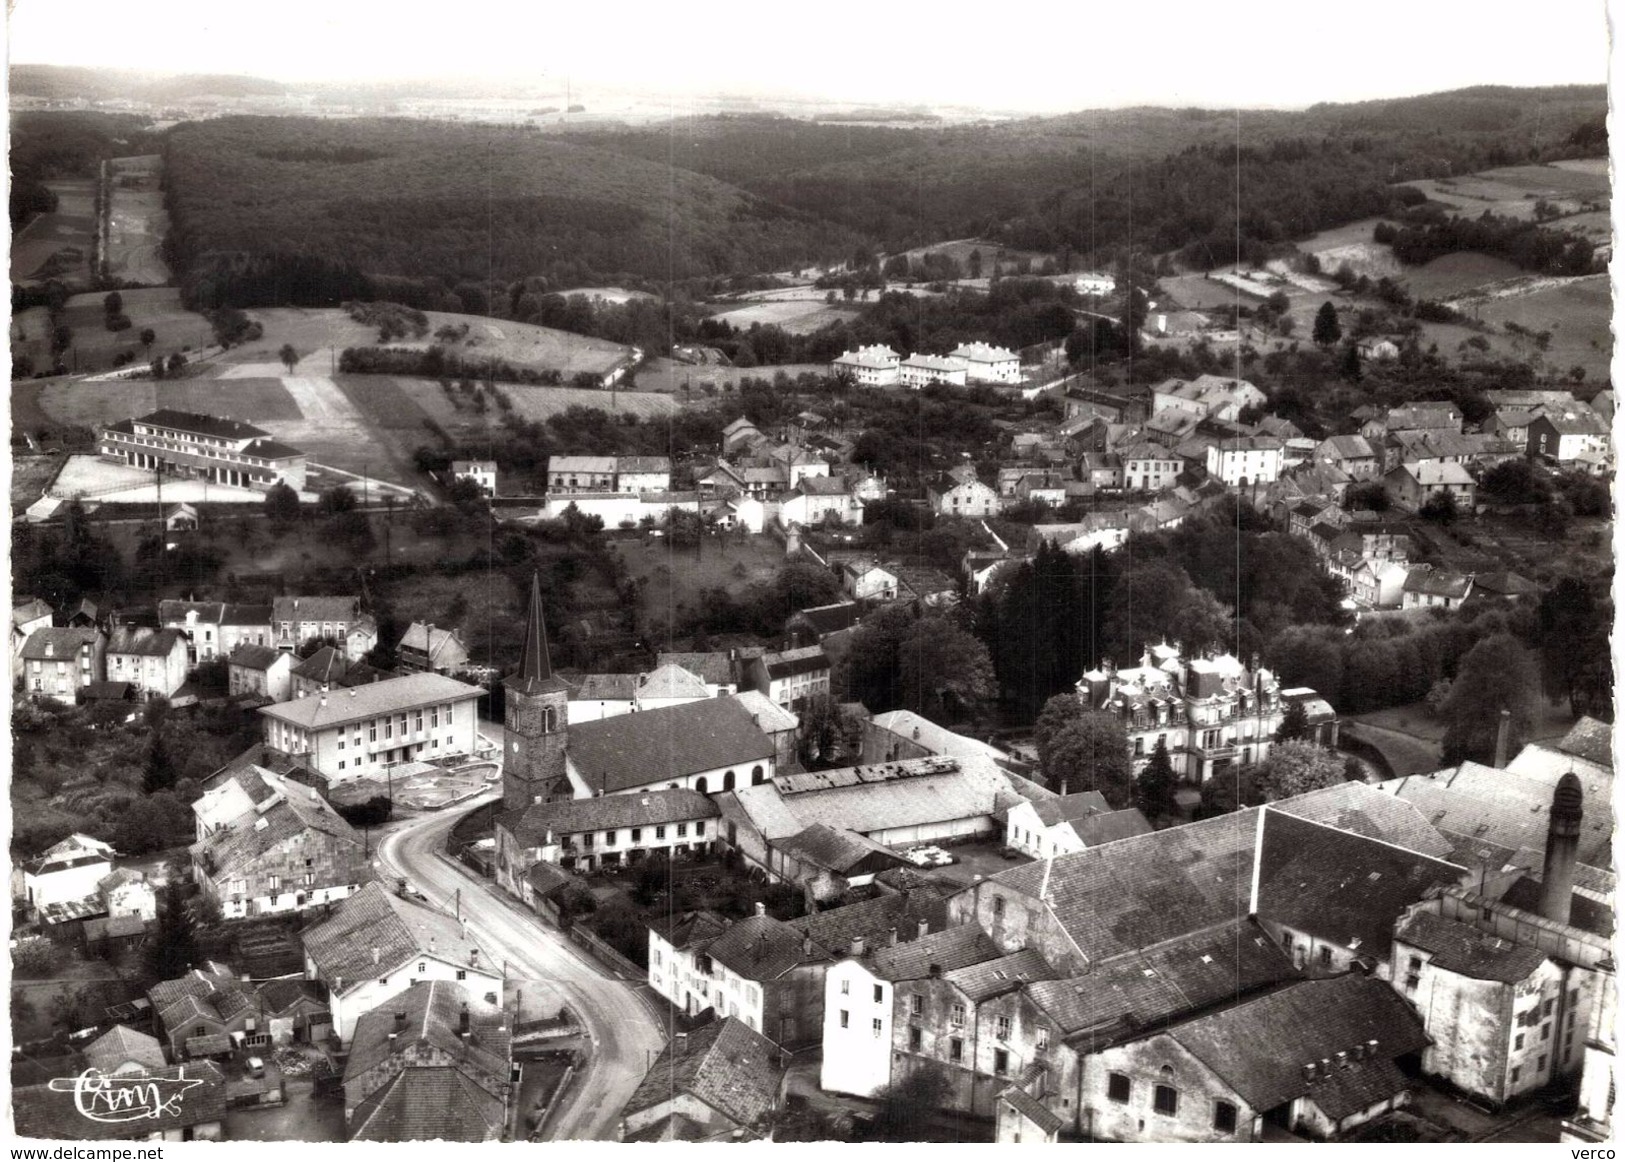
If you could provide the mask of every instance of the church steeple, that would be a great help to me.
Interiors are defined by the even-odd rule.
[[[506,682],[509,688],[528,695],[563,688],[564,684],[552,671],[541,602],[539,574],[533,573],[532,585],[520,666],[516,674]]]

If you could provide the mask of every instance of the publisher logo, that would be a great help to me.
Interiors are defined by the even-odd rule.
[[[186,1079],[183,1066],[177,1078],[108,1075],[97,1069],[88,1069],[76,1077],[51,1079],[48,1087],[54,1092],[72,1092],[77,1112],[87,1119],[95,1122],[115,1124],[178,1116],[184,1093],[204,1083],[201,1078]]]

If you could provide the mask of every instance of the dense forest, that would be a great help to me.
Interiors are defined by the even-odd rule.
[[[11,165],[10,214],[13,231],[32,214],[56,209],[56,196],[42,183],[53,178],[94,178],[103,158],[157,151],[158,145],[146,118],[129,115],[92,114],[33,111],[17,113],[11,119]]]
[[[665,280],[777,268],[850,254],[857,237],[848,230],[702,175],[514,128],[388,119],[329,121],[295,118],[230,117],[180,125],[167,136],[165,150],[171,229],[166,248],[191,303],[249,306],[278,301],[316,306],[354,295],[355,280],[388,274],[443,288],[538,276],[557,286],[584,285],[626,273]]]

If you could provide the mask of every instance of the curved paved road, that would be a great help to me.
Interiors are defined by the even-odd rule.
[[[483,796],[470,802],[466,809],[427,816],[387,835],[378,846],[379,861],[396,876],[404,876],[435,903],[451,908],[454,894],[461,890],[461,907],[467,926],[486,952],[505,961],[509,979],[546,980],[561,993],[585,1024],[593,1045],[587,1065],[573,1080],[565,1105],[552,1116],[548,1134],[552,1140],[616,1140],[619,1114],[667,1037],[650,1011],[626,983],[610,977],[516,901],[444,855],[446,835],[461,816],[495,796]]]

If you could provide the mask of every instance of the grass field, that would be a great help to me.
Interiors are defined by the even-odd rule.
[[[95,228],[94,211],[96,182],[92,179],[62,179],[44,182],[58,197],[57,210],[34,218],[12,239],[11,278],[14,283],[35,284],[54,276],[69,287],[88,285],[91,277],[89,265]],[[60,256],[54,275],[46,266],[53,255]]]
[[[724,393],[725,385],[732,384],[735,388],[744,377],[772,380],[781,371],[793,379],[804,373],[827,375],[828,364],[794,364],[745,368],[691,365],[656,357],[637,370],[637,384],[642,390],[673,394],[680,399],[690,393],[695,401],[704,398],[708,387],[713,395]]]
[[[1602,159],[1580,159],[1578,164],[1513,166],[1445,179],[1429,179],[1403,183],[1424,191],[1430,199],[1455,207],[1459,212],[1474,217],[1486,210],[1501,216],[1533,220],[1535,201],[1544,200],[1571,214],[1588,209],[1606,209],[1610,198],[1608,176]],[[1555,226],[1566,228],[1564,218],[1553,221]]]
[[[110,276],[123,281],[160,286],[171,282],[171,274],[159,251],[168,227],[168,217],[161,187],[162,157],[156,154],[115,159],[110,163],[112,178],[107,269]]]
[[[745,329],[756,323],[779,326],[791,334],[808,334],[832,322],[853,320],[857,315],[857,311],[826,304],[820,296],[814,300],[758,302],[720,312],[714,317],[736,328]]]
[[[1507,260],[1474,252],[1462,252],[1444,255],[1423,265],[1403,268],[1399,278],[1415,297],[1434,300],[1445,300],[1470,291],[1485,284],[1517,277],[1524,272]]]
[[[13,509],[20,512],[41,497],[62,462],[62,457],[51,455],[24,455],[13,457],[10,486],[10,499]]]
[[[1319,233],[1296,245],[1301,252],[1316,256],[1323,272],[1329,276],[1345,264],[1356,274],[1364,274],[1371,278],[1402,276],[1406,271],[1392,255],[1391,248],[1372,241],[1372,233],[1379,219],[1367,218]]]
[[[1547,367],[1560,376],[1576,365],[1586,368],[1587,378],[1594,382],[1608,379],[1613,346],[1611,328],[1613,305],[1608,275],[1598,275],[1547,286],[1528,294],[1503,297],[1472,305],[1471,312],[1486,322],[1501,324],[1511,321],[1536,332],[1550,330],[1552,336],[1548,350],[1542,354]],[[1531,354],[1532,348],[1521,348],[1512,336],[1502,334],[1491,337],[1492,347],[1512,353]]]
[[[142,363],[150,358],[139,342],[142,329],[151,327],[156,336],[150,355],[163,356],[186,349],[193,353],[213,343],[212,329],[203,317],[182,307],[178,289],[161,287],[120,291],[124,312],[132,321],[131,329],[113,333],[105,329],[104,293],[78,294],[69,299],[63,321],[73,330],[73,343],[66,365],[82,372],[109,369],[116,354],[127,351]],[[12,350],[28,356],[40,370],[50,367],[50,341],[46,308],[34,307],[19,313],[11,323]]]
[[[293,398],[278,379],[198,379],[176,380],[125,380],[98,382],[57,380],[42,386],[37,403],[46,416],[57,423],[95,426],[162,407],[227,416],[262,426],[272,422],[300,421],[301,414]]]

